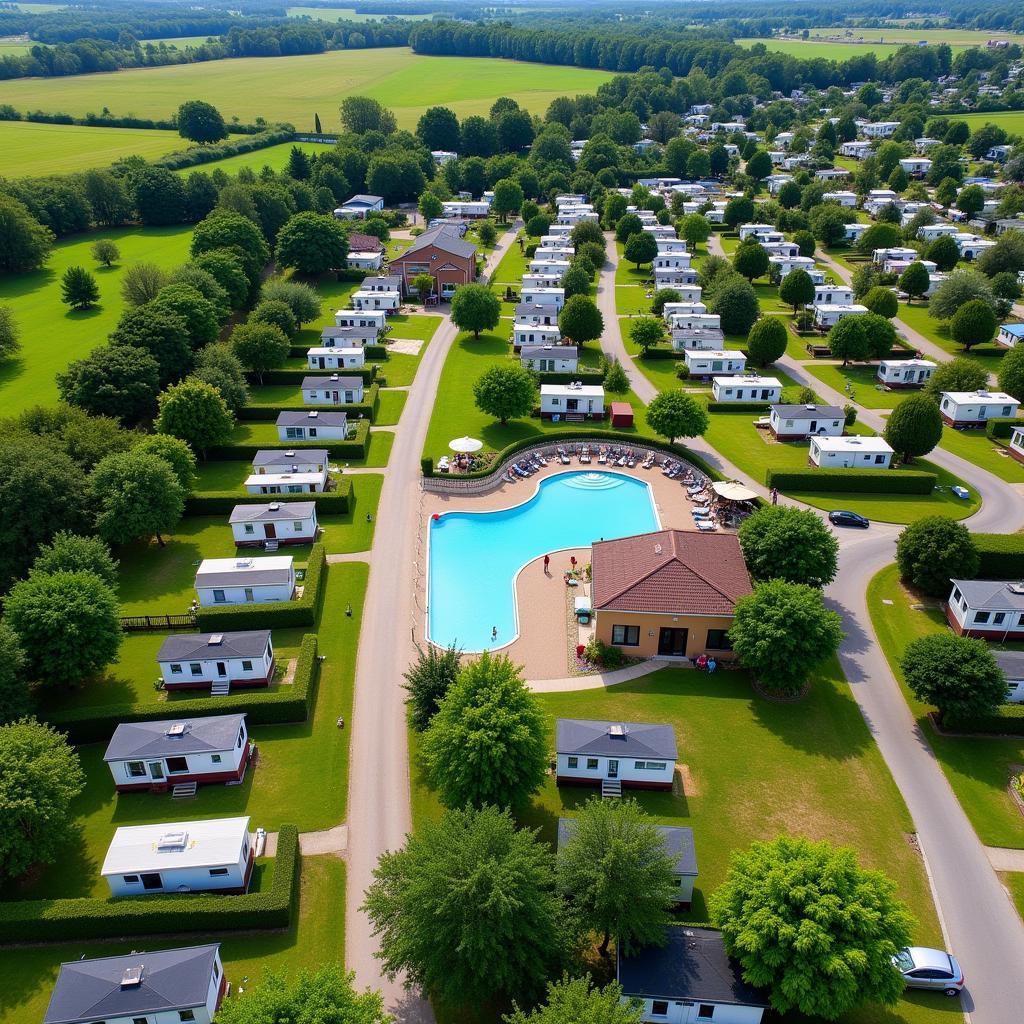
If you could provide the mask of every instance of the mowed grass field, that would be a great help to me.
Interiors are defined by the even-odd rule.
[[[149,159],[157,158],[175,150],[187,148],[189,143],[173,131],[113,128],[11,121],[0,122],[0,150],[3,154],[3,174],[12,178],[71,173],[109,165],[119,158],[136,155]]]
[[[394,111],[401,127],[413,129],[424,108],[438,104],[449,106],[461,117],[486,113],[498,96],[513,96],[525,109],[541,115],[555,97],[592,91],[611,77],[609,72],[490,59],[420,56],[405,47],[331,52],[300,57],[250,58],[134,70],[61,79],[23,79],[4,83],[4,101],[20,109],[60,110],[76,116],[107,106],[117,115],[163,117],[172,114],[184,100],[200,97],[214,101],[226,119],[236,115],[244,122],[261,115],[269,121],[289,121],[301,129],[312,129],[314,113],[320,114],[325,130],[337,129],[337,108],[342,99],[352,94],[369,95]]]
[[[18,358],[5,363],[0,370],[0,407],[5,415],[13,415],[36,404],[51,405],[58,399],[55,375],[99,345],[104,345],[125,307],[120,288],[124,270],[133,263],[148,261],[171,269],[187,261],[192,228],[177,226],[166,228],[131,228],[95,232],[60,241],[45,268],[28,274],[4,275],[0,280],[0,304],[9,305],[21,330],[21,351]],[[99,305],[88,311],[72,312],[61,302],[60,281],[66,268],[77,265],[85,267],[95,274],[101,295]],[[117,244],[121,253],[120,261],[108,270],[97,266],[90,253],[93,243],[107,237]]]
[[[1001,127],[1009,132],[1024,136],[1024,111],[1010,111],[996,112],[992,112],[957,115],[957,119],[966,121],[973,131],[987,123],[991,123]]]
[[[176,173],[185,177],[194,171],[211,171],[215,169],[221,170],[230,175],[235,175],[244,168],[257,172],[267,165],[274,171],[281,171],[286,167],[291,149],[295,146],[308,153],[325,152],[333,147],[320,144],[298,142],[300,143],[283,143],[206,164],[180,169]]]
[[[295,6],[286,8],[287,17],[308,17],[314,20],[329,22],[347,21],[360,22],[383,19],[386,15],[374,13],[369,14],[357,12],[354,8],[328,8]],[[397,13],[395,16],[404,20],[426,20],[434,16],[429,13],[412,14],[408,13]]]
[[[1024,43],[1024,37],[1010,33],[949,29],[918,30],[910,28],[863,28],[854,30],[851,38],[864,41],[839,42],[828,39],[829,35],[840,34],[842,30],[812,29],[808,40],[787,40],[768,38],[743,38],[735,40],[738,45],[747,46],[762,42],[768,50],[808,59],[821,57],[838,61],[873,52],[881,59],[896,51],[899,47],[927,40],[930,46],[947,42],[954,52],[984,45],[991,38],[1007,39],[1013,42]]]

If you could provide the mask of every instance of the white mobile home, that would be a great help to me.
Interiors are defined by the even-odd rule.
[[[930,170],[932,166],[932,160],[928,158],[918,156],[914,157],[901,158],[899,161],[899,166],[909,177],[914,178],[924,177]]]
[[[532,259],[528,266],[528,272],[531,274],[555,274],[564,275],[569,269],[571,265],[569,261],[560,259],[553,257],[539,257]]]
[[[792,271],[798,269],[803,270],[809,273],[814,269],[815,261],[813,257],[769,255],[769,264],[779,268],[780,276],[784,277]]]
[[[540,372],[576,372],[578,368],[578,350],[576,346],[562,345],[524,345],[520,350],[520,364],[525,368]]]
[[[672,329],[707,330],[721,331],[720,315],[703,312],[672,313],[669,324]]]
[[[809,450],[809,460],[811,464],[823,468],[858,468],[885,469],[890,467],[893,450],[883,438],[857,435],[834,437],[812,437]]]
[[[917,261],[920,257],[920,253],[915,249],[907,247],[893,247],[889,248],[881,248],[873,250],[872,261],[879,266],[883,266],[888,260],[904,260],[910,262]]]
[[[852,288],[844,285],[825,284],[816,287],[813,305],[851,305],[854,300],[854,294]]]
[[[609,779],[624,788],[671,790],[678,753],[672,725],[558,718],[556,722],[556,784],[587,784],[601,786]]]
[[[258,558],[249,557],[205,559],[198,566],[195,582],[200,607],[223,605],[290,601],[295,591],[294,565],[291,556],[266,556]]]
[[[1013,348],[1024,339],[1024,323],[1011,323],[1001,325],[996,339],[996,343],[1006,348]]]
[[[326,327],[322,330],[319,348],[338,349],[350,349],[377,343],[380,329],[375,326],[348,326],[336,327]],[[380,312],[379,316],[383,319],[385,315]]]
[[[901,360],[882,360],[879,365],[877,376],[878,380],[889,387],[895,389],[917,388],[923,386],[935,371],[937,364],[931,361],[917,358]]]
[[[683,252],[670,252],[662,253],[660,251],[653,261],[653,270],[664,270],[689,269],[691,264],[691,257],[689,253]]]
[[[245,486],[248,493],[253,494],[313,493],[325,491],[328,483],[328,453],[326,449],[311,448],[307,449],[271,450],[258,450],[254,458],[252,474],[246,479]]]
[[[563,308],[565,301],[565,292],[561,287],[553,288],[524,288],[521,294],[521,305],[553,307],[556,313]]]
[[[383,265],[384,255],[383,251],[362,252],[350,250],[346,257],[346,267],[351,270],[374,271],[380,270]]]
[[[315,347],[309,349],[307,353],[307,364],[309,369],[362,369],[365,364],[365,351],[363,347],[345,348],[323,347]]]
[[[802,405],[777,404],[772,406],[769,419],[770,430],[780,440],[802,440],[810,436],[842,436],[845,426],[845,415],[842,409],[836,406]]]
[[[269,685],[275,669],[275,656],[270,629],[226,633],[172,634],[165,639],[157,655],[157,661],[166,690],[220,688],[225,694],[229,687],[260,687]]]
[[[283,441],[310,440],[326,441],[331,440],[345,440],[348,435],[347,415],[344,411],[310,410],[308,411],[282,411],[278,416],[276,423],[279,439]]]
[[[940,402],[940,413],[944,421],[954,427],[983,427],[989,419],[1015,417],[1020,404],[1017,400],[1005,393],[981,390],[974,392],[942,392]]]
[[[364,311],[344,310],[337,310],[335,314],[335,325],[340,328],[352,327],[363,328],[372,328],[375,332],[375,336],[379,335],[387,326],[385,312],[368,310]]]
[[[870,142],[861,140],[854,140],[841,143],[839,149],[840,155],[850,157],[859,160],[866,159],[871,153],[871,146]]]
[[[707,352],[723,350],[725,341],[724,334],[720,329],[674,328],[671,332],[671,341],[674,351],[701,351]]]
[[[247,890],[254,861],[253,850],[254,836],[249,833],[250,817],[243,817],[119,827],[115,832],[100,872],[114,896],[122,896],[161,893],[224,891],[239,893]]]
[[[776,228],[772,224],[747,223],[739,226],[738,231],[740,241],[743,241],[750,237],[760,238],[779,234]]]
[[[558,310],[554,304],[540,305],[542,304],[519,302],[515,308],[514,319],[515,323],[551,326],[557,326],[557,318]]]
[[[353,196],[340,207],[334,210],[334,216],[339,219],[365,219],[375,213],[383,211],[384,207],[384,197],[359,194]]]
[[[281,545],[314,543],[319,529],[315,502],[288,501],[283,503],[273,502],[266,504],[240,504],[235,506],[229,519],[236,547],[259,546],[272,551]]]
[[[734,376],[743,374],[746,366],[746,355],[740,351],[710,350],[685,350],[684,360],[691,376],[699,377],[710,376]]]
[[[308,376],[303,379],[301,388],[305,405],[334,405],[359,403],[363,401],[364,391],[364,381],[359,377],[333,374],[329,377]]]
[[[368,290],[358,290],[352,294],[351,299],[354,309],[362,311],[366,310],[397,311],[401,305],[401,297],[399,292],[387,292]]]
[[[1018,581],[990,581],[953,579],[951,593],[946,606],[947,621],[957,634],[1003,642],[1024,640],[1024,586]]]
[[[527,273],[523,275],[522,282],[522,286],[527,289],[540,288],[560,288],[563,275],[555,272],[545,271],[536,273]]]
[[[691,286],[697,284],[697,271],[693,268],[656,268],[653,272],[655,291],[667,288],[678,290],[682,287]]]
[[[782,385],[778,378],[770,377],[744,376],[718,376],[712,382],[714,402],[767,402],[778,403],[781,397]]]
[[[839,322],[844,317],[850,315],[860,315],[869,312],[866,306],[855,303],[832,304],[824,303],[814,307],[814,322],[816,327],[823,328],[830,328]]]
[[[516,322],[513,326],[513,346],[515,350],[519,350],[525,346],[547,346],[558,345],[561,339],[561,333],[557,325],[552,325],[521,323]]]
[[[825,192],[822,197],[824,202],[833,202],[845,208],[854,208],[857,206],[858,198],[855,192],[843,190]]]
[[[604,418],[604,387],[597,385],[587,385],[577,382],[566,384],[542,384],[540,390],[540,414],[542,419],[564,420],[570,422]]]

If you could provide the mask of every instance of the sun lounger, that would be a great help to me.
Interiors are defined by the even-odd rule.
[[[709,520],[698,519],[700,520],[695,520],[695,525],[699,531],[713,531],[717,529],[715,523]]]

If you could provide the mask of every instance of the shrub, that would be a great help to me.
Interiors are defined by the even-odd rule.
[[[370,436],[370,423],[368,419],[362,419],[355,422],[353,436],[344,441],[338,440],[330,440],[314,444],[294,444],[295,449],[300,450],[304,447],[314,447],[327,450],[331,460],[361,460],[366,458]],[[257,451],[265,449],[266,445],[246,443],[231,444],[230,442],[222,446],[213,447],[207,451],[207,458],[212,461],[251,461]],[[341,481],[339,485],[351,481]]]
[[[1006,534],[971,533],[980,560],[977,574],[979,578],[1000,580],[1024,578],[1024,533]]]
[[[186,501],[186,514],[203,516],[228,515],[238,504],[256,504],[264,502],[270,497],[277,503],[314,501],[319,515],[343,515],[350,510],[352,503],[353,484],[351,479],[339,481],[336,489],[328,492],[265,495],[242,493],[236,491],[218,492],[205,492],[191,495]]]
[[[922,518],[905,528],[897,540],[896,559],[902,581],[917,588],[928,594],[941,597],[948,595],[952,578],[973,578],[978,568],[980,560],[971,535],[964,525],[942,514]]]
[[[766,473],[766,486],[775,487],[784,492],[826,492],[916,494],[931,494],[937,480],[936,473],[913,471],[838,469],[778,470],[769,469]]]

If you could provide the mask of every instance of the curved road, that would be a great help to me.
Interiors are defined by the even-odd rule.
[[[974,1024],[1019,1024],[1024,1017],[1024,925],[990,864],[982,846],[909,709],[873,631],[866,601],[867,585],[875,574],[894,561],[898,526],[874,523],[868,532],[840,532],[840,564],[837,579],[826,591],[826,601],[841,614],[846,635],[839,657],[854,696],[912,815],[948,945],[959,957],[969,983],[961,1003]],[[982,509],[970,519],[974,530],[1013,533],[1024,527],[1024,501],[1016,488],[943,449],[935,449],[928,458],[958,476],[984,496]],[[605,319],[603,347],[621,361],[639,398],[648,403],[658,390],[639,372],[624,347],[615,306],[616,250],[611,242],[611,262],[603,268],[597,299]],[[805,373],[798,362],[785,358],[779,362],[796,381],[807,384],[828,400],[841,405],[848,399]],[[723,471],[765,493],[765,488],[730,465],[700,439],[689,446]],[[877,430],[885,426],[879,414],[863,409],[860,419]],[[709,249],[722,252],[714,235]]]

